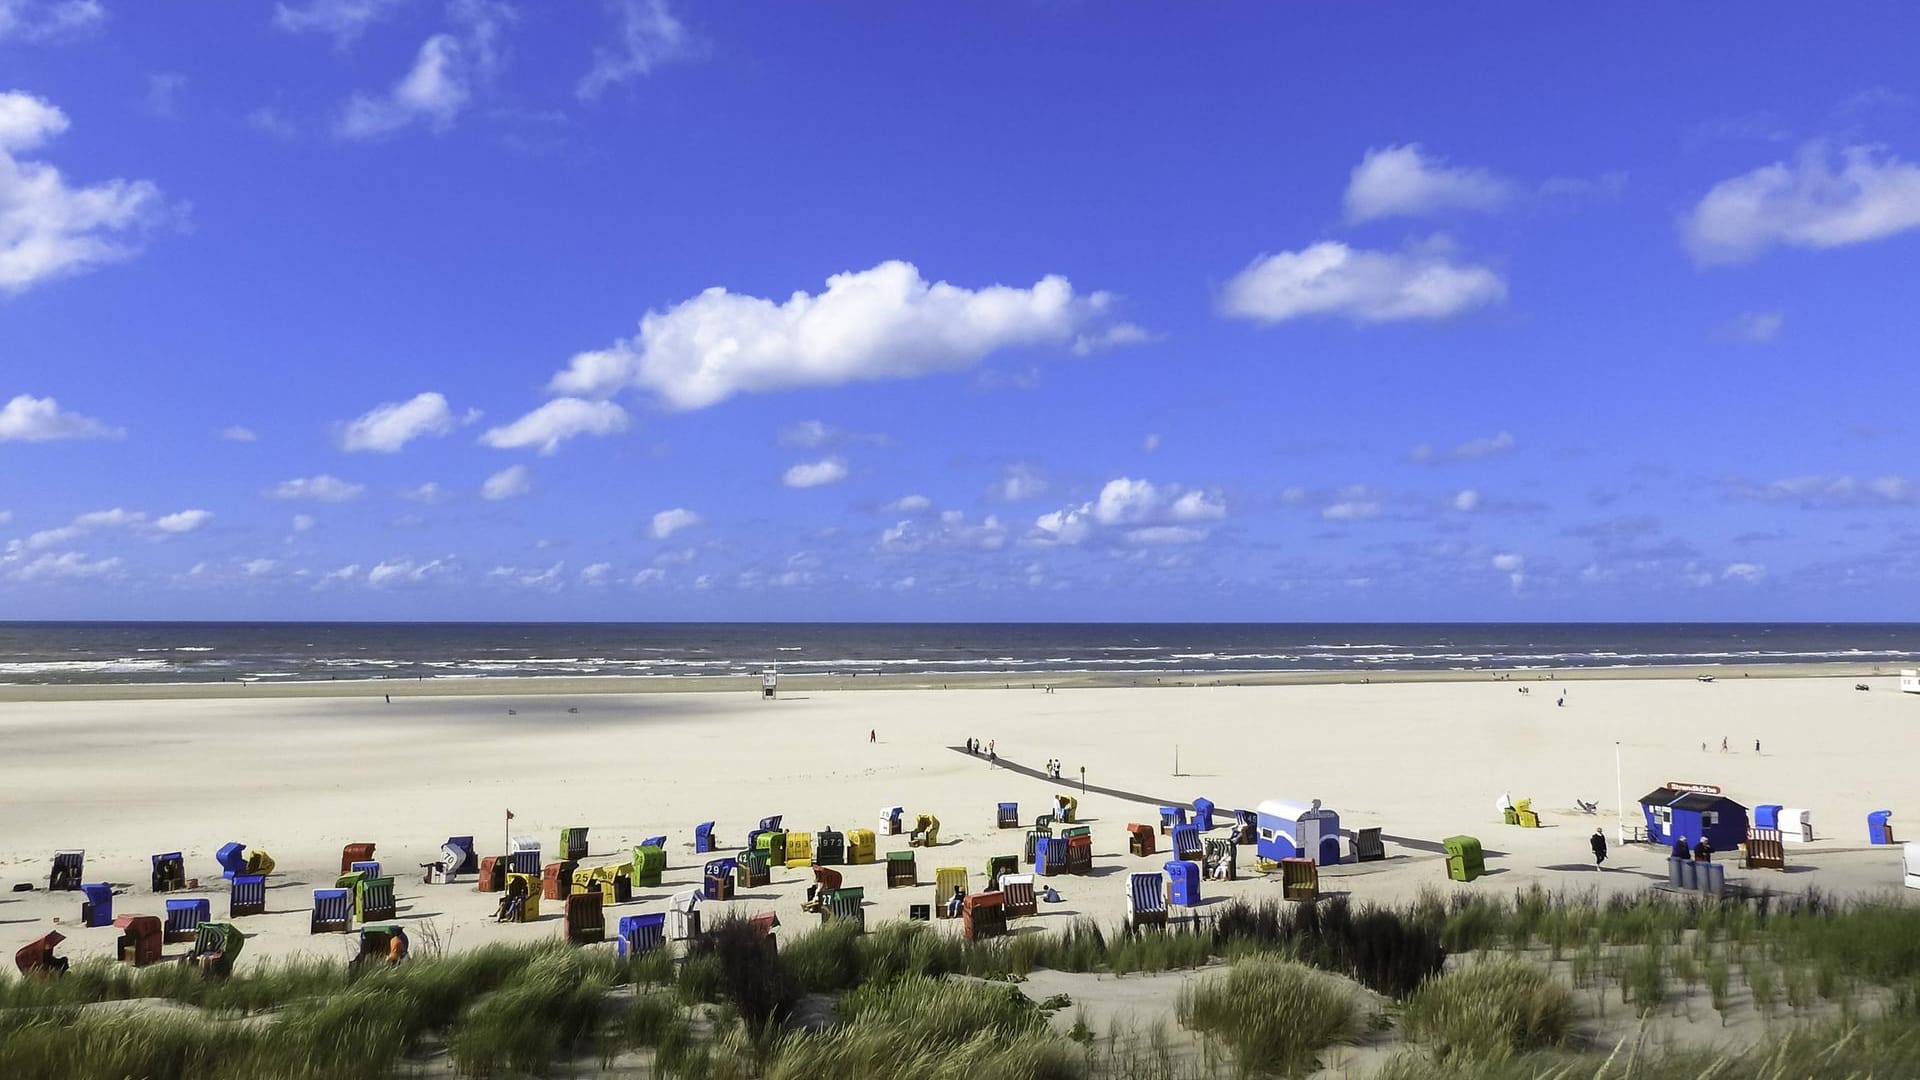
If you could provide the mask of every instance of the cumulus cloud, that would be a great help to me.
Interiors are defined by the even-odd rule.
[[[313,516],[305,514],[295,514],[291,520],[291,527],[295,533],[310,531],[317,522]]]
[[[680,531],[703,524],[704,519],[697,512],[684,508],[673,508],[655,513],[652,517],[650,527],[650,535],[657,540],[665,540]]]
[[[1510,183],[1483,169],[1448,166],[1444,159],[1425,155],[1417,143],[1370,150],[1354,169],[1344,196],[1347,220],[1357,223],[1393,216],[1424,216],[1454,210],[1488,212],[1501,208],[1513,194]]]
[[[153,527],[163,533],[172,534],[181,534],[196,530],[215,517],[212,512],[202,509],[189,509],[161,516],[153,520]]]
[[[158,222],[165,214],[159,189],[151,181],[115,179],[88,186],[70,186],[57,168],[40,161],[24,159],[18,155],[34,150],[69,127],[67,115],[48,101],[16,91],[0,93],[0,292],[18,294],[39,283],[132,256],[138,250],[133,238],[140,230]]]
[[[446,498],[448,493],[441,485],[433,481],[429,481],[412,488],[401,491],[401,497],[413,501],[428,503],[433,503],[441,501]]]
[[[787,469],[783,476],[783,485],[793,488],[809,488],[836,483],[844,479],[848,473],[845,462],[838,458],[827,458],[816,462],[798,463]]]
[[[239,425],[231,425],[221,431],[220,437],[227,441],[249,443],[257,441],[258,437],[257,433],[250,428]]]
[[[960,511],[948,511],[929,519],[903,519],[882,532],[877,545],[881,550],[893,554],[909,554],[941,548],[962,548],[987,551],[999,550],[1005,546],[1009,535],[1008,527],[997,517],[990,514],[980,521],[970,521]]]
[[[1270,324],[1307,316],[1341,316],[1359,322],[1386,322],[1419,319],[1442,319],[1505,300],[1506,286],[1501,276],[1487,267],[1458,263],[1439,252],[1390,252],[1355,249],[1343,243],[1328,240],[1303,249],[1260,257],[1228,282],[1219,301],[1223,314]]]
[[[603,436],[625,431],[629,425],[628,413],[617,404],[607,401],[592,401],[571,397],[562,397],[548,402],[509,424],[489,429],[480,439],[486,445],[503,449],[537,447],[540,453],[550,455],[566,440],[582,434]]]
[[[596,99],[610,87],[645,75],[662,64],[687,58],[695,53],[694,41],[684,25],[672,12],[665,0],[604,0],[604,6],[616,26],[618,40],[613,47],[596,48],[592,68],[576,85],[576,94],[583,100]]]
[[[60,546],[89,533],[108,530],[122,530],[139,533],[155,538],[187,533],[199,528],[214,517],[212,512],[201,509],[182,510],[151,520],[145,512],[117,508],[82,513],[63,526],[37,531],[24,539],[10,542],[8,551],[37,550]]]
[[[532,490],[530,470],[524,465],[513,465],[490,476],[482,484],[481,494],[486,500],[499,501],[525,495]]]
[[[1325,520],[1346,522],[1368,520],[1378,517],[1382,511],[1382,503],[1375,499],[1365,498],[1344,498],[1330,504],[1322,509],[1321,515]]]
[[[124,432],[95,419],[61,409],[53,397],[37,398],[23,394],[13,398],[0,408],[0,441],[40,442],[67,439],[120,437]]]
[[[1492,436],[1475,438],[1449,448],[1436,448],[1429,444],[1422,444],[1410,450],[1409,457],[1416,462],[1426,464],[1438,464],[1478,460],[1503,454],[1513,449],[1517,443],[1515,438],[1510,432],[1502,431]]]
[[[629,580],[632,586],[638,588],[657,584],[664,580],[666,576],[665,571],[655,567],[649,567],[639,571]]]
[[[384,17],[399,5],[400,0],[307,0],[306,3],[276,3],[273,22],[276,27],[290,33],[321,33],[332,37],[338,46],[350,45],[374,22]]]
[[[1472,512],[1482,504],[1482,496],[1480,492],[1474,489],[1462,489],[1453,496],[1451,504],[1455,510],[1462,512]]]
[[[1920,226],[1920,168],[1874,146],[1848,146],[1836,158],[1825,145],[1817,143],[1805,147],[1792,162],[1776,162],[1715,185],[1681,221],[1682,238],[1697,263],[1720,264],[1749,261],[1775,246],[1825,249],[1878,240]]]
[[[1150,433],[1142,440],[1142,448],[1144,452],[1151,453],[1156,452],[1162,444],[1162,437],[1156,433]]]
[[[445,397],[438,392],[424,392],[405,402],[384,403],[345,425],[340,438],[342,450],[350,452],[369,451],[394,454],[415,438],[444,435],[453,430],[456,421]]]
[[[1007,467],[1002,478],[993,485],[989,492],[995,497],[1008,502],[1029,500],[1044,494],[1049,490],[1050,485],[1044,474],[1037,467],[1023,463],[1019,463]]]
[[[242,563],[241,568],[244,574],[250,577],[257,577],[264,576],[272,572],[279,565],[276,560],[265,558],[256,558]]]
[[[1736,581],[1747,583],[1756,582],[1766,575],[1766,567],[1762,564],[1747,562],[1737,562],[1726,565],[1721,575],[1723,580]]]
[[[348,101],[333,126],[337,137],[348,140],[370,140],[421,123],[436,132],[446,131],[469,104],[478,85],[490,79],[498,62],[497,39],[503,25],[514,17],[511,10],[492,0],[454,0],[447,9],[455,31],[433,34],[420,47],[408,72],[383,95],[357,94]]]
[[[328,474],[321,474],[316,476],[286,480],[268,490],[266,494],[272,498],[286,500],[308,500],[324,502],[344,502],[358,498],[366,492],[364,485],[349,482]]]
[[[1175,484],[1157,484],[1145,479],[1122,477],[1109,481],[1094,500],[1037,517],[1030,540],[1040,543],[1074,545],[1088,541],[1105,529],[1117,530],[1124,539],[1139,543],[1193,542],[1207,538],[1208,530],[1198,524],[1225,518],[1227,506],[1216,494]]]
[[[797,292],[782,302],[712,288],[663,312],[648,312],[637,335],[603,350],[578,354],[549,384],[554,393],[603,397],[632,386],[653,393],[671,408],[686,410],[708,407],[738,394],[916,377],[971,368],[996,351],[1017,346],[1065,345],[1104,317],[1112,298],[1104,293],[1077,295],[1065,277],[1048,276],[1027,289],[995,285],[974,290],[924,279],[912,264],[892,260],[867,270],[834,275],[820,294]]]
[[[599,562],[583,567],[578,576],[582,584],[592,587],[604,586],[608,581],[613,569],[612,564],[607,562]]]
[[[1522,555],[1514,553],[1498,553],[1491,558],[1492,568],[1508,575],[1509,586],[1517,593],[1525,586],[1525,560]]]
[[[9,576],[17,581],[26,582],[107,578],[117,575],[123,563],[118,557],[90,561],[85,553],[67,552],[59,554],[46,554],[11,569]]]
[[[884,511],[900,513],[920,513],[929,510],[933,503],[928,497],[918,494],[908,494],[881,507]]]
[[[99,0],[0,0],[0,42],[13,41],[40,43],[78,36],[94,30],[104,22],[106,12]]]

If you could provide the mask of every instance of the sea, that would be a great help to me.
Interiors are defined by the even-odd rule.
[[[592,676],[689,679],[776,672],[813,675],[976,673],[1142,673],[1448,671],[1829,663],[1896,666],[1920,661],[1920,624],[1819,623],[1279,624],[554,623],[0,622],[0,683],[129,683]]]

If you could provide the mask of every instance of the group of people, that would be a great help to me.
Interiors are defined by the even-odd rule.
[[[1061,777],[1062,763],[1057,759],[1050,759],[1046,764],[1046,773],[1051,779],[1059,780]]]
[[[1707,838],[1703,836],[1690,849],[1686,837],[1676,837],[1672,849],[1672,858],[1705,862],[1711,861],[1714,850]]]
[[[988,740],[983,743],[977,739],[969,737],[965,743],[967,752],[976,756],[982,753],[983,749],[990,762],[990,767],[997,763],[996,740]]]

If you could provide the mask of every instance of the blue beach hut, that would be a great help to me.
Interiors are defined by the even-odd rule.
[[[1211,830],[1214,826],[1213,816],[1215,808],[1215,802],[1205,798],[1195,798],[1193,802],[1193,813],[1191,821],[1203,832]]]
[[[1256,850],[1261,857],[1276,861],[1286,858],[1307,858],[1319,865],[1333,865],[1340,862],[1340,825],[1337,813],[1314,799],[1309,806],[1277,800],[1266,800],[1256,808],[1257,829]]]
[[[1649,842],[1669,846],[1678,838],[1683,838],[1695,845],[1704,836],[1715,851],[1733,851],[1746,841],[1749,828],[1749,815],[1746,807],[1723,795],[1717,787],[1690,784],[1680,786],[1666,785],[1647,793],[1641,800]]]

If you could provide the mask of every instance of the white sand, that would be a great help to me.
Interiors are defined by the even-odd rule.
[[[1048,807],[1055,784],[999,770],[950,749],[968,736],[996,740],[1000,756],[1032,767],[1058,756],[1072,779],[1179,801],[1207,795],[1224,809],[1270,798],[1323,799],[1347,826],[1429,841],[1464,832],[1482,838],[1497,873],[1469,886],[1446,882],[1439,855],[1389,844],[1389,861],[1324,870],[1322,887],[1363,899],[1404,900],[1424,888],[1642,889],[1664,873],[1664,851],[1616,848],[1607,874],[1592,870],[1587,835],[1615,820],[1614,740],[1622,742],[1627,800],[1668,779],[1721,784],[1734,799],[1812,807],[1820,843],[1788,849],[1799,873],[1729,873],[1775,889],[1885,890],[1899,886],[1899,849],[1867,847],[1866,812],[1891,807],[1897,828],[1920,828],[1920,702],[1881,677],[1863,694],[1847,679],[1723,679],[1712,684],[1667,679],[1589,681],[1533,687],[1493,681],[1356,685],[789,693],[775,703],[744,693],[402,698],[383,703],[379,684],[347,696],[246,700],[0,702],[0,891],[28,879],[37,892],[0,892],[0,947],[9,951],[60,923],[69,957],[110,954],[114,930],[76,928],[80,895],[43,891],[53,849],[86,848],[86,879],[127,885],[115,913],[161,913],[147,886],[150,852],[184,849],[190,875],[219,884],[213,852],[230,839],[269,851],[279,861],[266,915],[239,920],[249,939],[241,964],[300,951],[345,956],[344,939],[306,934],[311,888],[331,885],[344,842],[377,841],[381,863],[399,878],[402,922],[431,925],[451,947],[558,936],[555,904],[537,924],[500,927],[486,920],[496,900],[471,885],[424,886],[417,869],[449,834],[474,834],[483,855],[501,851],[505,808],[552,853],[562,826],[589,825],[595,862],[626,858],[642,836],[670,835],[668,881],[607,916],[663,910],[668,894],[696,883],[704,857],[691,853],[693,823],[715,819],[724,844],[737,845],[761,816],[781,812],[794,829],[872,827],[883,804],[940,817],[943,846],[919,856],[921,888],[887,891],[881,865],[842,868],[848,884],[867,887],[868,921],[904,917],[908,902],[931,902],[935,866],[966,865],[977,888],[988,855],[1018,852],[1021,834],[993,828],[995,802],[1016,799],[1026,821]],[[1079,913],[1117,923],[1124,911],[1125,872],[1162,864],[1126,856],[1124,824],[1157,820],[1153,807],[1093,793],[1080,802],[1095,836],[1096,876],[1054,879],[1065,900],[1026,925],[1054,926]],[[773,886],[719,908],[778,911],[789,934],[814,921],[798,909],[809,871],[776,869]],[[1535,798],[1550,828],[1503,827],[1493,807],[1503,791]],[[1275,896],[1278,886],[1258,877],[1202,888],[1207,898]],[[1575,797],[1601,802],[1598,819],[1574,810]],[[218,919],[227,909],[222,887],[206,894]],[[905,848],[905,836],[882,839],[882,851]]]

